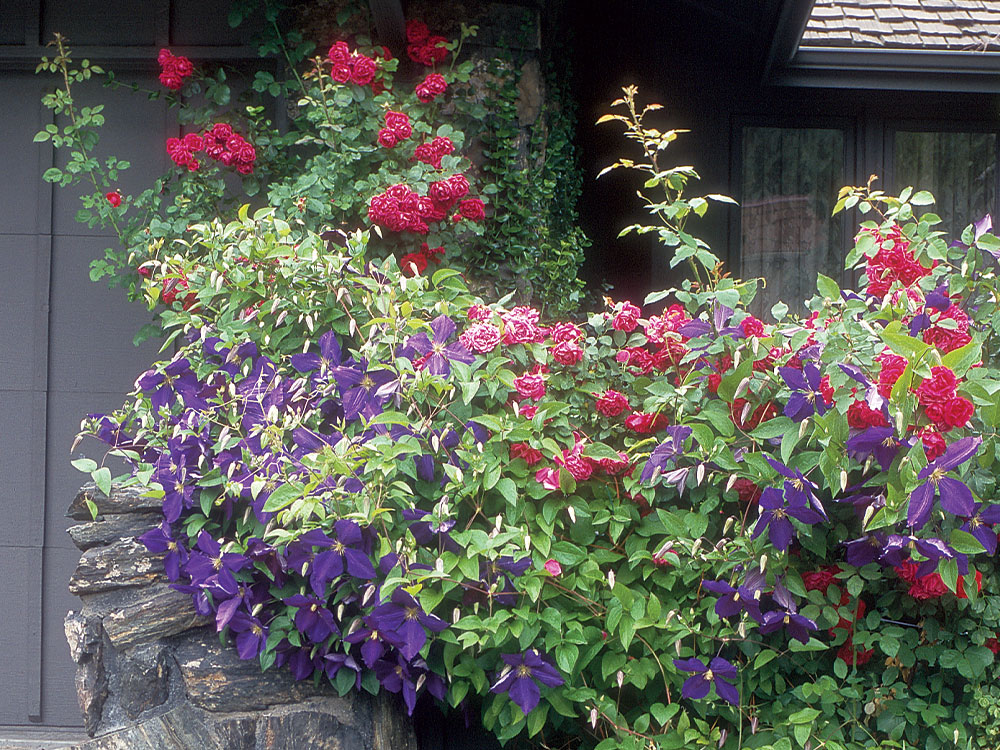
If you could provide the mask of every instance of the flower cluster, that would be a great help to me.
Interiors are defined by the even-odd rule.
[[[329,48],[327,58],[332,65],[331,70],[331,76],[334,81],[341,84],[350,83],[361,86],[371,85],[374,81],[378,68],[377,60],[357,52],[352,53],[346,42],[338,41]]]
[[[234,131],[229,124],[216,123],[202,134],[188,133],[182,138],[168,138],[166,144],[167,153],[177,166],[187,167],[188,171],[197,171],[201,165],[195,154],[202,152],[207,156],[227,166],[233,166],[240,174],[247,175],[252,174],[257,155],[255,148],[240,135]]]
[[[910,249],[910,242],[903,234],[899,226],[894,224],[884,233],[878,230],[867,230],[875,240],[876,252],[868,257],[865,273],[868,282],[866,290],[869,295],[876,297],[884,297],[896,281],[905,288],[909,287],[932,271],[918,262]]]
[[[436,97],[445,93],[448,87],[446,79],[441,75],[436,73],[432,73],[425,77],[425,79],[416,85],[415,90],[416,96],[421,102],[428,103],[432,102]]]
[[[411,19],[406,23],[407,53],[411,60],[420,64],[431,67],[447,58],[448,51],[446,45],[448,40],[441,36],[431,34],[425,23],[416,19]]]
[[[433,201],[425,196],[421,196],[404,184],[397,184],[387,188],[384,192],[372,197],[369,204],[368,217],[372,223],[385,227],[394,232],[402,232],[407,231],[423,235],[429,233],[428,221],[438,221],[444,218]]]
[[[409,253],[401,256],[399,263],[404,272],[409,275],[420,274],[424,272],[430,262],[440,265],[444,252],[444,248],[440,246],[435,248],[430,248],[428,243],[424,242],[418,251]]]
[[[454,144],[449,138],[441,136],[437,136],[432,141],[419,144],[414,151],[414,160],[428,164],[436,169],[441,169],[441,161],[443,157],[454,152]]]
[[[393,148],[401,142],[410,138],[412,131],[412,127],[409,116],[405,113],[401,112],[397,112],[389,110],[385,112],[384,118],[385,126],[378,131],[378,144],[386,148]]]
[[[183,56],[176,56],[166,49],[161,49],[157,59],[161,69],[159,79],[162,85],[171,90],[176,91],[181,89],[184,84],[184,80],[193,74],[193,65],[189,59]]]

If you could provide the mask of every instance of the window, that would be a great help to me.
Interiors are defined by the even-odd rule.
[[[759,293],[751,308],[755,315],[765,315],[777,301],[783,301],[794,311],[801,312],[800,304],[814,293],[816,274],[823,273],[838,279],[842,278],[845,247],[844,224],[841,217],[830,216],[838,191],[847,181],[845,137],[841,129],[761,127],[744,127],[742,131],[741,250],[740,274],[741,278],[764,278],[766,285]]]
[[[968,224],[981,219],[987,212],[996,214],[997,189],[997,134],[989,132],[915,132],[899,130],[894,133],[893,154],[893,183],[897,194],[908,185],[920,190],[927,190],[934,194],[937,203],[931,209],[942,218],[940,229],[956,238]]]

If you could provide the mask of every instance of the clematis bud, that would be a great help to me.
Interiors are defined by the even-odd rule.
[[[453,611],[453,623],[457,623],[461,618],[461,611],[459,607],[455,607]]]
[[[731,474],[727,482],[725,489],[727,491],[731,491],[735,483],[739,478],[736,474]]]
[[[700,486],[705,476],[705,463],[699,463],[696,470],[696,486]]]
[[[616,580],[615,574],[613,570],[609,570],[607,578],[608,578],[609,587],[614,588]]]
[[[723,536],[727,535],[729,531],[733,526],[735,522],[735,518],[731,516],[726,519],[723,531]]]
[[[621,689],[623,685],[624,679],[624,674],[622,670],[618,670],[616,674],[616,681],[619,689]]]
[[[590,711],[590,721],[592,728],[596,729],[596,726],[598,718],[598,709],[594,706]]]
[[[702,539],[700,538],[696,540],[692,546],[690,554],[691,554],[692,558],[697,552],[700,548],[702,543]]]
[[[801,440],[805,435],[807,431],[809,422],[808,418],[803,420],[800,424],[799,433],[799,439]]]
[[[570,505],[567,508],[567,512],[569,516],[572,523],[576,524],[576,518],[574,506]]]
[[[767,554],[763,554],[760,559],[760,571],[762,574],[765,570],[768,559]]]
[[[847,487],[848,481],[848,474],[846,470],[841,470],[840,475],[840,479],[841,491],[845,491]]]

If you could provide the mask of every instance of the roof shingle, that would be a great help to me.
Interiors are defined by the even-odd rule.
[[[949,50],[1000,50],[1000,2],[984,2],[980,0],[816,0],[800,44],[804,47],[846,46],[881,48]]]

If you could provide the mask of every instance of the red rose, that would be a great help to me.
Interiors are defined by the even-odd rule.
[[[375,60],[364,55],[359,54],[352,57],[351,62],[351,72],[350,79],[354,84],[363,86],[371,83],[377,70],[377,64]]]
[[[951,429],[958,428],[965,426],[971,418],[974,412],[974,406],[971,401],[963,397],[956,397],[948,401],[944,406],[942,416],[942,422],[946,431]]]
[[[848,407],[847,416],[849,427],[861,430],[871,427],[878,427],[887,426],[887,421],[882,412],[872,409],[864,401],[855,401]]]
[[[804,572],[801,577],[807,591],[821,591],[825,596],[830,585],[836,583],[836,574],[842,571],[835,565],[830,566],[826,566],[817,570]]]
[[[398,142],[396,132],[388,128],[383,128],[378,131],[377,141],[381,147],[388,148],[394,148]]]
[[[543,373],[533,372],[531,373],[525,373],[514,379],[514,385],[519,395],[523,398],[529,398],[534,401],[538,401],[542,399],[546,393],[545,378]]]
[[[716,394],[721,383],[722,375],[717,372],[713,372],[708,375],[707,384],[708,389],[711,393]]]
[[[558,363],[563,365],[570,366],[577,364],[583,359],[583,351],[579,344],[574,341],[563,341],[550,348],[553,359]]]
[[[112,207],[119,207],[122,203],[122,198],[121,194],[117,191],[113,191],[105,194],[106,199]]]
[[[838,649],[836,657],[840,659],[850,666],[861,666],[869,662],[874,654],[874,649],[863,650],[854,648],[852,639],[848,638],[842,646]]]
[[[384,117],[385,127],[393,131],[397,136],[401,140],[409,138],[412,133],[412,127],[409,116],[405,113],[390,110],[385,112]]]
[[[640,434],[650,434],[658,431],[669,425],[669,421],[665,415],[661,414],[652,414],[637,412],[633,412],[625,421],[626,427],[631,430]]]
[[[424,42],[428,37],[430,32],[426,24],[418,19],[412,19],[406,22],[405,30],[408,42],[414,44]]]
[[[764,326],[763,322],[753,316],[748,316],[741,321],[740,326],[745,337],[760,337],[764,336]]]
[[[481,353],[487,353],[493,351],[503,338],[499,329],[490,322],[475,322],[464,331],[459,338],[460,342],[470,351]]]
[[[929,429],[921,431],[920,436],[925,452],[926,457],[928,462],[933,461],[942,455],[946,450],[946,444],[944,439],[939,432]]]
[[[483,202],[477,198],[469,198],[461,201],[459,205],[459,212],[463,218],[473,221],[482,221],[485,217],[485,208]]]
[[[878,393],[884,398],[889,398],[893,386],[905,369],[908,363],[906,359],[900,356],[888,353],[882,355],[878,358],[881,362],[881,368],[879,376]]]
[[[327,54],[327,58],[332,62],[336,64],[346,65],[350,61],[351,55],[349,47],[345,41],[339,41],[331,46]]]
[[[910,587],[908,594],[915,599],[924,600],[938,598],[949,591],[938,573],[933,573],[918,578]]]
[[[737,493],[738,501],[749,504],[755,504],[759,499],[762,494],[762,489],[754,482],[746,478],[737,478],[733,484],[733,488]]]
[[[526,443],[514,443],[510,445],[509,452],[511,460],[521,458],[526,462],[528,466],[532,466],[542,460],[543,456],[542,452],[532,447]]]
[[[624,301],[618,308],[612,322],[612,327],[616,330],[627,332],[631,332],[638,326],[638,319],[641,313],[640,309],[630,302]]]
[[[628,398],[623,394],[614,390],[607,390],[598,396],[595,405],[596,410],[601,414],[608,417],[614,417],[620,415],[623,411],[629,407]]]
[[[467,316],[470,321],[482,321],[489,320],[492,315],[492,310],[486,306],[477,304],[470,306]]]
[[[995,655],[1000,654],[1000,641],[996,638],[990,638],[985,641],[984,645]]]
[[[403,255],[399,260],[399,264],[404,273],[410,276],[414,275],[414,266],[416,274],[422,274],[427,267],[428,263],[427,257],[422,252],[414,252]]]
[[[957,380],[953,371],[949,368],[942,366],[931,367],[931,377],[924,378],[917,389],[918,402],[925,407],[935,404],[942,404],[954,398],[957,384]]]
[[[331,71],[331,78],[336,82],[341,84],[348,83],[351,79],[351,67],[346,63],[338,62],[333,64]]]
[[[555,342],[560,343],[566,341],[577,341],[584,337],[584,332],[574,323],[567,322],[555,324],[551,329],[551,337]]]
[[[956,584],[956,597],[962,599],[967,599],[968,597],[965,590],[964,581],[964,576],[958,576]],[[982,573],[978,569],[975,573],[975,580],[977,588],[977,593],[981,593],[982,589]]]

